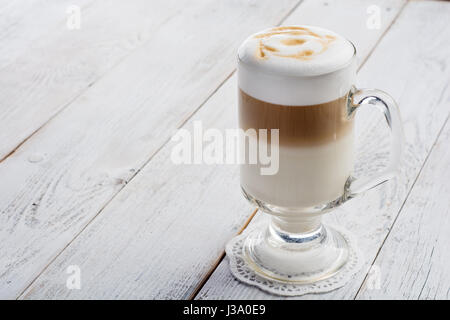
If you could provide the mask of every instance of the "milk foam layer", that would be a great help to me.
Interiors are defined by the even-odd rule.
[[[239,87],[248,94],[258,99],[277,104],[288,105],[309,105],[323,103],[342,97],[349,91],[356,73],[355,48],[348,40],[333,32],[319,27],[303,26],[287,26],[268,29],[250,36],[241,46],[238,51],[239,63],[238,67],[239,79]]]
[[[240,48],[238,54],[240,59],[245,63],[265,70],[273,73],[296,76],[307,76],[324,74],[338,70],[347,64],[354,54],[354,47],[348,40],[333,32],[322,28],[309,26],[287,26],[268,29],[253,35],[248,38]]]

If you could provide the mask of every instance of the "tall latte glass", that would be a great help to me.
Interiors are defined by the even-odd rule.
[[[244,130],[256,130],[257,135],[246,135],[247,139],[243,148],[248,159],[252,142],[269,150],[274,150],[272,144],[276,143],[278,154],[278,171],[266,173],[263,169],[266,165],[260,162],[241,164],[241,187],[246,198],[272,217],[269,225],[262,229],[252,231],[245,241],[243,251],[246,263],[262,276],[286,282],[311,283],[334,275],[348,263],[349,250],[347,241],[339,232],[321,223],[321,215],[356,195],[390,179],[396,172],[401,152],[402,132],[398,109],[393,99],[383,92],[370,89],[358,89],[354,87],[356,72],[356,50],[352,43],[338,34],[321,28],[308,26],[288,26],[268,29],[249,37],[241,46],[238,53],[239,121],[240,128]],[[390,164],[383,172],[375,176],[363,178],[352,178],[354,162],[354,113],[362,105],[374,106],[384,114],[391,132],[391,142]]]

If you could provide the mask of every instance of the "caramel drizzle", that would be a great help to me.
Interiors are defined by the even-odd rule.
[[[329,35],[321,36],[304,27],[292,26],[285,26],[283,27],[278,27],[274,28],[269,32],[263,34],[259,34],[255,36],[256,39],[260,39],[257,49],[256,56],[262,59],[268,59],[267,51],[276,56],[289,58],[293,58],[303,60],[307,60],[312,58],[312,56],[317,55],[327,50],[328,46],[332,42],[336,39],[334,36]],[[289,35],[308,35],[313,37],[317,39],[322,45],[322,51],[315,53],[311,50],[302,50],[294,54],[287,55],[279,53],[277,49],[273,47],[263,44],[262,40],[270,37],[274,35],[280,35],[278,34]],[[282,39],[281,43],[288,46],[294,46],[301,45],[306,42],[306,40],[300,39]]]

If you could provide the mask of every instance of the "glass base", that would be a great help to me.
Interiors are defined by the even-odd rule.
[[[311,232],[305,233],[287,233],[278,228],[276,224],[272,223],[264,229],[256,229],[250,232],[243,245],[243,258],[250,268],[262,277],[278,281],[289,283],[309,284],[329,278],[339,272],[346,264],[349,260],[349,245],[344,237],[336,230],[321,224],[318,228]]]

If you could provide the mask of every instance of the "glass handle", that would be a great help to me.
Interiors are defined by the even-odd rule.
[[[388,166],[385,170],[372,176],[353,179],[349,182],[347,189],[347,194],[348,200],[391,179],[396,175],[400,167],[401,158],[403,151],[403,144],[404,138],[402,124],[399,109],[396,103],[392,97],[383,91],[374,89],[357,89],[353,88],[350,95],[349,111],[350,115],[362,105],[375,107],[384,114],[385,118],[390,129],[391,134],[390,157]]]

